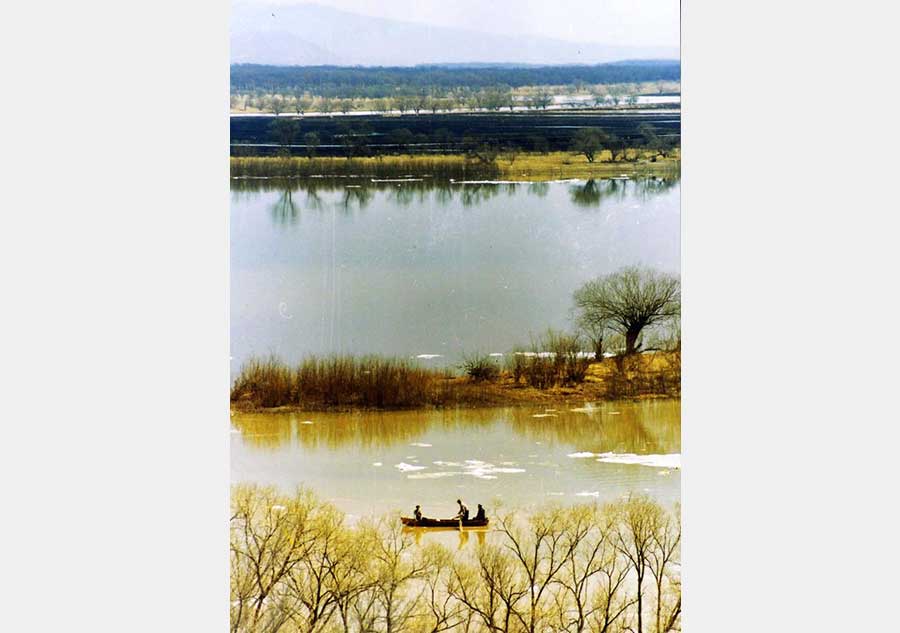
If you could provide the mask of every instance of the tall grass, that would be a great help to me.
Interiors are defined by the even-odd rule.
[[[412,361],[374,356],[356,357],[350,356],[309,357],[293,368],[274,357],[250,360],[242,368],[232,387],[230,400],[240,405],[263,408],[283,406],[296,406],[308,408],[409,408],[490,403],[488,396],[475,386],[458,380],[449,371],[424,368]]]
[[[530,350],[526,351],[520,347],[514,349],[506,364],[506,370],[516,384],[523,380],[527,385],[540,389],[545,389],[558,386],[570,386],[582,382],[591,361],[584,352],[578,336],[552,330],[548,330],[544,334],[532,340]]]
[[[334,157],[309,158],[293,157],[232,157],[230,161],[232,178],[291,178],[328,175],[333,176],[353,176],[363,175],[379,178],[397,178],[407,176],[426,176],[449,179],[497,178],[501,173],[497,164],[469,160],[459,155],[423,155],[413,156],[361,157],[350,159]]]

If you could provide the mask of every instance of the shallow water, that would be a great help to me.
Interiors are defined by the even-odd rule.
[[[426,516],[449,517],[455,513],[455,498],[462,497],[473,512],[478,502],[484,504],[489,514],[501,505],[524,509],[552,501],[563,503],[613,500],[633,492],[646,492],[669,506],[680,499],[680,401],[606,403],[592,407],[492,409],[414,412],[234,414],[231,438],[232,482],[276,485],[287,493],[304,484],[354,518],[387,512],[408,514],[420,503]]]
[[[264,183],[234,183],[231,206],[231,347],[233,375],[249,356],[275,353],[292,363],[309,354],[341,353],[402,355],[430,365],[458,364],[466,353],[507,353],[549,327],[569,329],[572,292],[587,280],[627,265],[642,264],[675,273],[679,271],[679,185],[677,179],[614,179],[541,183],[463,184],[432,184],[427,180],[371,183],[370,179],[343,179],[336,183],[321,179],[266,191]]]

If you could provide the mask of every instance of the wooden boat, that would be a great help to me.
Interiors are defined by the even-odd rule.
[[[487,527],[490,519],[470,519],[463,521],[456,519],[433,519],[424,517],[418,521],[414,518],[408,517],[401,517],[401,521],[403,525],[408,527],[431,528],[478,528]]]

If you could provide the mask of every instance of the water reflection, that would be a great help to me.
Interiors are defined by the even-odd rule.
[[[293,192],[289,189],[282,191],[275,203],[272,206],[272,213],[273,217],[277,223],[290,223],[295,222],[298,218],[300,211],[293,199]]]
[[[591,179],[584,182],[570,187],[570,194],[572,202],[581,207],[599,207],[605,201],[615,201],[620,202],[631,196],[642,201],[646,201],[654,196],[666,193],[679,184],[681,177],[675,176],[667,177],[652,177],[633,179],[620,178],[602,179]]]
[[[423,178],[409,179],[374,180],[369,178],[311,178],[307,179],[232,179],[231,189],[237,194],[253,192],[279,191],[281,195],[273,209],[273,215],[280,222],[298,218],[300,210],[291,195],[297,191],[305,194],[303,205],[306,209],[321,210],[327,205],[324,194],[339,194],[333,203],[345,211],[365,209],[377,192],[386,193],[389,201],[399,207],[407,207],[413,204],[425,204],[432,200],[444,206],[457,201],[465,207],[476,206],[502,194],[512,197],[523,191],[540,198],[547,197],[551,183],[543,182],[522,183],[476,182],[461,183]],[[668,192],[680,183],[680,172],[675,172],[661,176],[626,178],[595,178],[569,186],[570,200],[579,207],[599,207],[603,201],[621,201],[630,195],[642,200]]]
[[[646,454],[667,454],[680,452],[680,401],[662,401],[607,403],[591,407],[572,407],[556,409],[536,408],[462,409],[434,411],[404,411],[337,413],[234,413],[232,422],[244,441],[257,448],[272,449],[295,444],[313,450],[344,450],[356,448],[383,448],[408,444],[434,430],[476,437],[493,425],[503,425],[512,433],[531,441],[572,446],[582,451]]]
[[[677,273],[679,266],[679,217],[677,180],[654,179],[527,183],[428,182],[427,178],[385,182],[361,178],[312,178],[302,181],[234,180],[231,209],[231,340],[234,372],[250,357],[275,353],[291,364],[310,354],[343,353],[435,358],[431,365],[458,364],[466,353],[506,352],[528,341],[531,333],[572,327],[570,313],[572,292],[587,280],[628,265],[642,264]]]
[[[234,416],[231,444],[232,481],[275,485],[288,492],[301,485],[310,487],[351,515],[362,516],[392,512],[409,515],[418,503],[429,517],[451,517],[456,513],[455,499],[462,498],[471,508],[482,502],[491,517],[501,503],[527,509],[550,501],[564,503],[613,500],[634,491],[647,492],[667,504],[680,499],[680,410],[678,401],[606,403],[597,407],[570,407],[405,412],[241,414]]]

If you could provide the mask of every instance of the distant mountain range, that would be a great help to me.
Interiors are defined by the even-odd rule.
[[[325,65],[408,66],[420,64],[592,64],[627,59],[677,59],[680,51],[672,47],[632,47],[610,46],[594,43],[577,43],[532,36],[506,36],[448,27],[440,27],[366,16],[312,4],[288,6],[249,4],[235,4],[232,9],[231,28],[231,62],[282,65]]]

